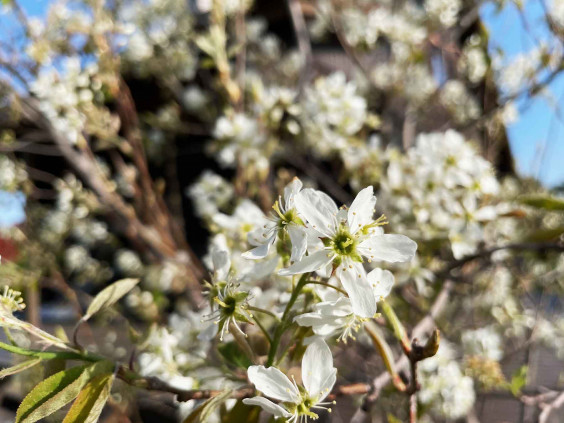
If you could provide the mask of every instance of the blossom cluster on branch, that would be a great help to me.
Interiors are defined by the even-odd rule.
[[[0,373],[23,383],[37,365],[46,369],[35,387],[23,384],[16,422],[33,422],[51,415],[55,422],[93,422],[107,418],[143,421],[136,406],[156,390],[171,393],[162,400],[181,422],[260,422],[262,418],[298,423],[336,415],[344,421],[433,422],[477,419],[477,399],[492,392],[538,407],[544,417],[557,407],[559,395],[530,398],[536,382],[528,379],[526,365],[511,375],[504,364],[518,352],[543,345],[560,357],[564,346],[564,319],[558,314],[564,295],[564,198],[557,192],[516,174],[504,126],[519,118],[519,107],[535,96],[551,99],[548,84],[561,73],[564,9],[558,0],[546,3],[543,20],[552,37],[512,60],[493,48],[478,13],[483,1],[289,0],[268,14],[263,1],[75,0],[52,2],[44,18],[29,17],[16,0],[6,0],[0,18],[10,18],[13,44],[0,39],[0,190],[26,197],[24,223],[0,229],[2,260],[0,277],[7,286],[0,299],[0,323],[6,336],[0,347],[19,359]],[[63,326],[50,334],[43,327],[54,314]],[[496,8],[514,7],[512,2],[490,1]]]

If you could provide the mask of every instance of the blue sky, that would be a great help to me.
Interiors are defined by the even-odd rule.
[[[564,183],[564,168],[562,164],[564,156],[564,119],[555,118],[555,113],[545,99],[537,97],[526,108],[517,122],[508,127],[508,132],[511,146],[520,174],[537,177],[548,187]],[[540,0],[530,0],[525,2],[523,14],[529,28],[526,29],[514,4],[510,2],[499,14],[491,4],[486,4],[480,12],[490,32],[490,49],[501,48],[508,57],[530,50],[538,40],[548,39],[550,33],[542,21],[543,10]],[[50,0],[19,0],[29,15],[34,16],[42,15]],[[550,88],[553,94],[560,104],[564,105],[564,76],[561,75],[551,83]]]
[[[521,115],[519,120],[507,128],[513,154],[515,158],[519,172],[523,175],[530,175],[538,178],[547,186],[551,187],[564,182],[564,124],[555,114],[552,108],[544,98],[536,97]],[[496,13],[495,8],[489,4],[482,8],[482,17],[490,32],[490,49],[501,48],[509,58],[521,53],[531,50],[536,44],[538,40],[547,40],[551,35],[542,18],[544,12],[540,0],[530,0],[525,2],[523,15],[527,23],[528,30],[522,21],[515,5],[510,1],[501,13]],[[548,86],[561,107],[564,106],[564,75],[560,75]]]
[[[25,213],[24,209],[26,200],[24,195],[20,192],[12,193],[4,191],[0,191],[0,229],[10,227],[22,223],[25,219]]]

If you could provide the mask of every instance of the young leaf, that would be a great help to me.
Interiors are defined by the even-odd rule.
[[[32,358],[34,359],[27,360],[19,363],[11,367],[4,369],[0,371],[0,380],[8,376],[21,372],[34,366],[40,363],[43,360],[40,358]]]
[[[247,370],[246,369],[253,364],[250,359],[240,349],[235,342],[228,342],[218,346],[218,352],[222,355],[226,362],[236,367]]]
[[[101,310],[109,307],[114,304],[139,283],[139,279],[128,278],[120,280],[103,289],[93,300],[88,308],[86,313],[81,320],[84,321],[88,320],[91,316]]]
[[[513,395],[517,397],[521,394],[521,390],[527,383],[528,366],[524,365],[517,370],[513,375],[510,383],[509,388]]]
[[[401,420],[396,417],[392,414],[391,413],[387,413],[387,415],[388,423],[402,423]]]
[[[113,374],[103,374],[91,380],[80,393],[62,423],[95,423],[98,419],[109,396],[114,379]]]
[[[241,422],[252,423],[256,423],[259,421],[260,411],[259,407],[250,406],[246,405],[240,400],[238,400],[231,410],[222,419],[222,423],[236,423]]]
[[[198,407],[185,419],[183,423],[195,423],[206,422],[212,413],[227,399],[231,396],[232,390],[226,390],[218,395],[209,399],[202,404]]]
[[[535,195],[533,196],[528,196],[520,199],[521,203],[528,205],[532,207],[539,208],[546,210],[564,210],[564,199],[547,195]]]
[[[18,408],[16,416],[16,423],[33,423],[53,413],[75,399],[90,379],[102,373],[108,373],[113,367],[112,363],[105,361],[101,361],[91,365],[77,366],[70,369],[59,372],[40,382],[24,399]]]

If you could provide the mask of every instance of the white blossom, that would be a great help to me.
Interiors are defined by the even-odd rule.
[[[298,386],[295,380],[291,380],[275,367],[253,366],[248,368],[248,378],[265,397],[259,396],[243,400],[244,404],[260,406],[264,410],[276,417],[285,417],[289,423],[307,422],[308,419],[316,420],[318,416],[315,411],[327,409],[331,402],[323,402],[335,384],[337,369],[333,367],[333,358],[330,350],[323,340],[317,339],[307,347],[302,362],[302,376],[303,388]],[[280,401],[282,404],[276,404],[265,396]]]
[[[295,207],[295,198],[302,188],[302,182],[296,178],[284,188],[284,198],[280,197],[273,207],[274,211],[269,218],[270,222],[266,224],[261,228],[249,233],[248,240],[251,245],[256,245],[256,247],[242,255],[250,259],[261,259],[267,256],[272,245],[279,239],[286,234],[288,235],[292,245],[290,261],[299,261],[305,253],[307,245],[307,237],[303,223]]]
[[[404,262],[413,259],[417,246],[415,242],[403,235],[385,234],[381,227],[385,219],[381,217],[375,221],[373,217],[376,198],[373,194],[373,187],[367,187],[358,194],[348,210],[339,210],[331,198],[322,192],[311,189],[304,189],[295,198],[296,209],[305,218],[312,237],[317,239],[317,249],[308,248],[309,255],[279,272],[282,276],[317,271],[326,271],[334,266],[337,277],[350,297],[355,314],[364,317],[372,317],[376,311],[376,300],[362,264],[363,257],[370,261]]]

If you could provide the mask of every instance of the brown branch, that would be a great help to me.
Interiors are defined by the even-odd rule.
[[[441,314],[448,302],[449,297],[454,284],[452,280],[447,280],[443,285],[427,315],[412,329],[412,338],[416,339],[429,332],[435,328],[435,319]],[[368,409],[372,403],[376,401],[382,389],[391,381],[391,377],[388,372],[384,372],[374,379],[371,385],[371,390],[369,394],[365,399],[363,409]],[[410,360],[405,353],[395,364],[396,372],[406,371],[410,365]]]
[[[239,50],[236,57],[235,70],[235,79],[240,89],[240,97],[237,102],[236,107],[239,112],[243,111],[244,107],[245,85],[246,63],[246,30],[245,11],[242,7],[237,13],[235,23],[235,29],[237,45]]]
[[[300,94],[303,92],[303,88],[311,78],[312,70],[313,58],[310,37],[299,0],[287,0],[287,6],[289,11],[293,26],[298,46],[299,51],[302,57],[302,65],[301,72],[298,84],[298,90]]]
[[[488,257],[495,252],[500,250],[533,251],[564,251],[564,246],[560,243],[515,243],[490,248],[454,261],[447,265],[443,271],[436,274],[447,277],[451,271],[456,269],[471,261],[481,258]],[[432,306],[427,314],[412,330],[411,336],[415,339],[431,331],[435,326],[435,320],[441,314],[448,303],[449,298],[454,285],[454,281],[448,278],[444,283]],[[391,382],[391,376],[387,371],[382,373],[372,381],[370,393],[365,399],[362,409],[358,411],[355,417],[356,421],[360,420],[363,414],[377,399],[382,389]],[[410,365],[410,360],[406,354],[395,363],[396,372],[406,371]]]
[[[464,257],[460,259],[452,261],[440,274],[447,276],[446,275],[453,270],[460,267],[469,262],[474,260],[491,256],[495,252],[503,250],[528,251],[546,252],[547,251],[557,251],[564,252],[564,244],[557,242],[553,243],[515,243],[492,247]]]
[[[222,393],[222,390],[213,390],[209,389],[193,390],[183,389],[171,386],[167,383],[157,377],[141,377],[122,365],[118,370],[117,375],[122,380],[131,385],[145,390],[166,392],[177,395],[177,400],[181,402],[192,400],[199,400],[212,398]],[[341,385],[334,388],[328,399],[331,400],[341,396],[358,395],[366,394],[370,388],[369,384],[359,383],[353,384]],[[233,391],[230,397],[236,399],[240,399],[249,397],[255,394],[255,389],[251,386],[247,385]]]
[[[48,119],[40,112],[36,100],[32,98],[21,98],[22,112],[26,119],[35,123],[50,134],[55,144],[78,175],[96,194],[116,224],[133,243],[146,245],[153,253],[157,257],[178,262],[186,270],[187,288],[193,305],[197,306],[202,300],[200,282],[203,276],[203,267],[189,248],[178,249],[176,245],[171,245],[170,239],[163,239],[163,233],[156,227],[144,223],[140,220],[132,206],[126,203],[122,197],[112,188],[110,183],[98,168],[88,145],[82,146],[82,148],[75,148],[67,138],[53,127]]]
[[[51,156],[61,156],[60,150],[52,146],[42,145],[36,143],[30,142],[15,142],[15,143],[0,146],[0,152],[18,152],[34,154],[38,155]]]
[[[539,417],[539,423],[547,423],[552,412],[564,406],[564,392],[561,392],[550,404],[546,404],[543,409]]]
[[[340,186],[340,184],[335,181],[331,175],[321,169],[311,160],[307,161],[299,154],[295,154],[288,158],[288,163],[292,164],[302,171],[306,175],[314,180],[332,196],[343,204],[349,203],[352,199],[352,196]]]
[[[364,65],[351,44],[347,40],[336,10],[333,9],[333,5],[332,3],[330,12],[331,22],[335,34],[339,42],[345,53],[349,58],[361,71],[369,83],[374,83],[370,75],[370,70]]]

